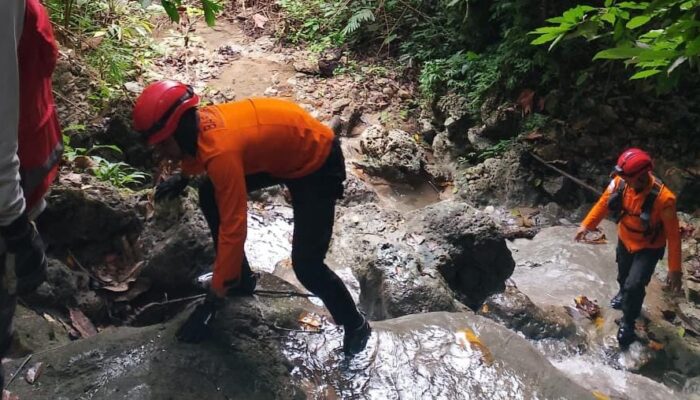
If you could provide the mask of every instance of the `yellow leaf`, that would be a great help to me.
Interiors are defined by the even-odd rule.
[[[684,327],[679,327],[678,332],[679,337],[681,337],[681,338],[685,336],[685,331]]]
[[[594,319],[594,324],[599,331],[603,326],[604,322],[604,321],[603,317],[599,316]]]
[[[484,304],[481,309],[481,312],[485,314],[489,312],[489,308],[487,304]]]
[[[462,330],[457,332],[457,340],[459,344],[466,348],[468,342],[470,348],[475,351],[479,351],[482,356],[482,361],[488,365],[490,365],[494,362],[494,358],[492,354],[488,348],[478,337],[471,328],[466,328]]]
[[[592,393],[595,399],[600,400],[610,400],[610,397],[599,391],[595,391],[595,389]]]

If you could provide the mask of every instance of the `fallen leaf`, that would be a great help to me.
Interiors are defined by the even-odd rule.
[[[604,319],[602,316],[598,316],[593,320],[594,324],[598,330],[602,329],[604,323]]]
[[[677,332],[679,337],[683,338],[684,337],[686,332],[684,327],[679,327]]]
[[[610,397],[599,391],[594,390],[592,393],[595,399],[598,400],[610,400]]]
[[[655,351],[659,351],[664,349],[665,345],[664,344],[654,340],[650,340],[648,344],[648,347],[653,350]]]
[[[134,285],[129,290],[113,299],[116,302],[127,302],[133,300],[150,289],[152,284],[150,279],[141,277],[135,281]]]
[[[486,304],[484,304],[481,309],[481,312],[485,314],[488,313],[489,313],[490,309],[489,311],[489,306]]]
[[[532,112],[533,103],[535,92],[530,89],[524,89],[520,94],[516,102],[520,107],[522,111],[522,115],[525,116]]]
[[[590,319],[594,321],[600,316],[600,307],[596,303],[589,300],[586,296],[580,295],[575,298],[576,308],[582,312]]]
[[[269,19],[262,15],[257,13],[253,15],[253,20],[257,28],[263,29],[266,23]]]
[[[304,330],[311,331],[319,331],[322,324],[322,321],[320,316],[314,313],[308,312],[303,312],[300,316],[298,320]]]
[[[38,362],[32,366],[27,372],[25,376],[25,380],[30,384],[32,384],[38,380],[40,376],[43,371],[43,362]]]
[[[125,282],[122,282],[111,285],[106,285],[101,288],[107,290],[109,291],[119,293],[128,291],[129,289],[129,281]]]
[[[73,326],[80,334],[83,338],[87,338],[93,336],[97,334],[97,330],[89,319],[85,316],[83,312],[78,309],[70,308],[69,311],[71,322]]]
[[[480,339],[471,328],[465,328],[465,329],[458,331],[456,335],[458,343],[465,348],[468,346],[473,350],[480,352],[482,356],[482,360],[488,365],[490,365],[494,362],[494,358],[491,352],[488,348]]]

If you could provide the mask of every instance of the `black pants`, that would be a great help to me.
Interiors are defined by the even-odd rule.
[[[264,188],[280,184],[286,185],[291,193],[294,216],[294,227],[291,259],[294,271],[300,282],[310,291],[322,300],[330,312],[336,323],[351,329],[358,327],[363,320],[349,292],[342,281],[324,262],[329,246],[332,234],[335,215],[335,206],[337,199],[342,197],[345,174],[344,158],[338,141],[336,140],[326,161],[319,170],[307,176],[296,179],[280,179],[264,173],[246,176],[246,186],[248,193]],[[209,226],[215,245],[217,241],[220,221],[213,183],[207,179],[199,187],[200,206]],[[248,278],[252,272],[245,256],[242,267],[242,279]]]
[[[623,320],[627,323],[633,325],[635,321],[640,314],[645,295],[645,289],[651,279],[657,263],[664,256],[664,248],[654,249],[644,249],[634,253],[630,253],[624,246],[622,242],[618,242],[616,254],[616,259],[618,266],[618,282],[623,295],[622,302]]]
[[[6,266],[6,254],[0,254],[0,359],[3,357],[10,346],[13,332],[12,326],[12,322],[17,303],[16,286],[16,280],[14,276],[14,271],[9,270]],[[3,368],[0,362],[0,392],[4,386]]]

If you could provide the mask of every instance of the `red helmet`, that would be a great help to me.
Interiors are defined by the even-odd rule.
[[[146,87],[137,100],[132,115],[134,129],[142,134],[149,145],[157,144],[171,136],[174,132],[183,113],[187,110],[198,105],[200,99],[194,92],[191,86],[172,80],[165,80],[153,83]]]
[[[633,177],[638,176],[642,173],[651,171],[653,167],[653,163],[649,154],[642,150],[637,148],[631,148],[624,151],[619,157],[614,172],[623,177]]]

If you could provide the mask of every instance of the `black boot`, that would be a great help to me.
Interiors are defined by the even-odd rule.
[[[343,350],[346,355],[354,355],[362,351],[365,347],[371,334],[371,328],[367,320],[363,318],[363,321],[358,328],[351,329],[345,328],[343,346]]]
[[[243,276],[239,285],[233,287],[228,290],[227,295],[232,297],[239,296],[252,296],[254,293],[260,273],[250,273]]]
[[[617,339],[621,349],[625,349],[629,347],[630,344],[634,342],[637,338],[634,325],[624,321],[622,321],[619,328],[617,335]]]
[[[611,299],[610,304],[610,306],[614,309],[618,309],[618,310],[622,308],[622,304],[623,296],[622,290],[621,290]]]

